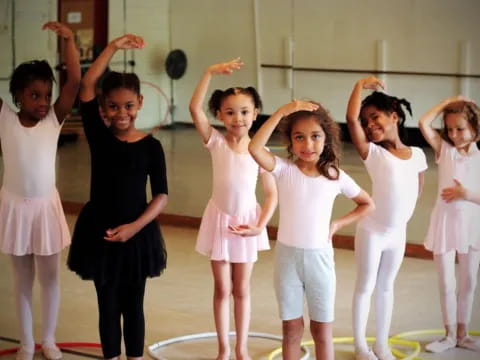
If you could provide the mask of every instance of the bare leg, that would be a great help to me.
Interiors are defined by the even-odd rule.
[[[318,322],[311,320],[310,325],[311,334],[315,344],[315,354],[317,360],[334,360],[334,352],[332,332],[332,323],[326,323]]]
[[[231,267],[229,262],[224,261],[211,261],[211,265],[214,278],[214,292],[213,303],[214,317],[218,341],[218,353],[217,360],[227,360],[230,355],[230,348],[228,332],[229,332],[229,300],[232,289]]]
[[[282,344],[283,360],[296,360],[300,359],[301,355],[301,347],[300,347],[304,329],[304,322],[303,317],[291,320],[284,320],[282,324],[283,337]]]
[[[250,262],[251,263],[232,263],[233,292],[235,325],[236,331],[236,360],[249,360],[251,359],[248,354],[248,348],[247,344],[248,340],[248,334],[251,312],[250,281],[254,263]]]

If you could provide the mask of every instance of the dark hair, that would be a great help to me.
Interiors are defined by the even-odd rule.
[[[122,73],[114,71],[109,71],[104,77],[101,83],[102,97],[106,97],[111,91],[122,88],[130,90],[136,94],[140,96],[140,81],[138,77],[135,73]]]
[[[476,142],[480,139],[480,109],[475,103],[463,101],[458,101],[446,107],[443,112],[443,125],[440,134],[443,139],[452,145],[454,144],[448,135],[448,130],[446,127],[445,121],[448,114],[462,114],[465,118],[472,128],[475,134],[473,141]]]
[[[400,99],[396,97],[388,95],[382,92],[375,91],[365,98],[362,102],[361,106],[360,117],[362,122],[362,126],[366,125],[365,124],[365,119],[362,118],[362,112],[365,107],[370,106],[374,106],[380,111],[386,112],[389,115],[395,112],[398,114],[399,119],[398,124],[398,128],[399,136],[402,141],[405,141],[407,136],[404,124],[406,120],[406,115],[401,105],[403,105],[412,117],[412,111],[410,103],[405,98]]]
[[[223,91],[218,89],[213,92],[210,99],[208,103],[209,111],[215,117],[217,112],[220,108],[224,99],[231,95],[235,95],[242,94],[250,96],[254,105],[255,109],[261,110],[262,106],[262,102],[260,96],[257,91],[254,87],[248,87],[244,88],[240,87],[233,87],[227,89]]]
[[[331,180],[336,180],[339,176],[339,164],[341,156],[340,145],[340,127],[333,119],[328,111],[319,104],[319,108],[314,111],[298,111],[290,114],[282,119],[280,130],[283,134],[287,143],[287,150],[289,154],[288,158],[293,159],[294,155],[291,148],[292,147],[291,134],[294,124],[300,120],[308,118],[312,118],[320,125],[326,136],[323,150],[317,163],[317,168],[320,174]],[[332,175],[332,168],[334,172]]]
[[[16,93],[25,89],[32,82],[36,80],[41,80],[47,82],[55,82],[55,81],[52,69],[46,60],[34,60],[32,61],[24,62],[15,68],[11,76],[9,86],[9,90],[12,96],[13,103],[18,106],[18,101],[16,97]]]

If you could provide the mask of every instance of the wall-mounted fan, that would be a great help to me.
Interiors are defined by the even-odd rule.
[[[175,49],[170,52],[167,57],[165,62],[165,66],[167,74],[170,78],[171,84],[171,104],[170,108],[171,114],[172,126],[174,123],[174,112],[175,108],[174,95],[174,80],[180,79],[184,74],[186,70],[187,66],[187,58],[185,52],[179,49]]]

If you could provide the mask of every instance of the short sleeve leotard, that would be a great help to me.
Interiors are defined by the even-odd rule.
[[[146,191],[147,179],[150,179],[152,195],[168,193],[164,152],[159,141],[149,135],[135,142],[127,142],[119,140],[104,123],[100,115],[98,101],[95,99],[89,102],[81,104],[82,119],[91,154],[91,176],[90,199],[82,210],[76,223],[68,260],[68,267],[84,279],[92,279],[100,283],[117,279],[139,281],[147,277],[158,276],[166,266],[166,252],[158,224],[153,220],[126,242],[110,242],[103,239],[107,229],[132,222],[142,214],[148,205]]]
[[[56,186],[55,166],[58,140],[61,127],[52,106],[46,116],[32,127],[26,127],[22,125],[18,116],[4,101],[0,111],[0,138],[3,154],[2,158],[4,166],[3,183],[0,193],[0,248],[2,252],[19,256],[30,254],[45,256],[56,254],[70,244],[70,235],[60,199]]]
[[[261,211],[256,199],[255,191],[259,170],[259,166],[248,153],[239,153],[232,150],[221,133],[212,127],[212,134],[205,146],[210,152],[212,160],[213,174],[213,188],[212,195],[203,214],[196,245],[196,250],[214,260],[222,260],[239,263],[257,261],[257,251],[269,249],[268,237],[265,228],[260,235],[251,237],[244,237],[233,234],[228,229],[228,225],[256,224]]]

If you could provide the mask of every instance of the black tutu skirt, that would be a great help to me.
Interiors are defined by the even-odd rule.
[[[124,243],[118,242],[110,242],[103,239],[106,229],[113,227],[101,221],[101,211],[96,210],[92,203],[87,203],[81,212],[76,223],[68,256],[67,264],[69,269],[76,273],[84,280],[93,280],[101,285],[107,283],[115,283],[120,280],[124,282],[137,282],[149,277],[159,276],[166,267],[167,255],[164,242],[158,223],[153,221],[147,225],[130,239]]]

